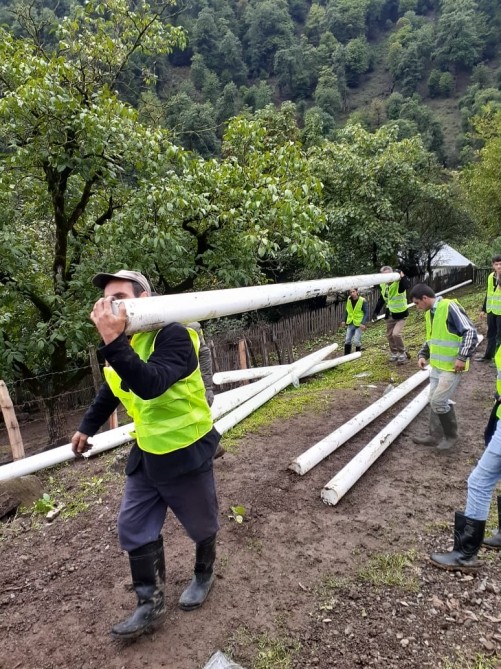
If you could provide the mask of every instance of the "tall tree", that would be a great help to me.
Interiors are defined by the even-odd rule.
[[[3,328],[0,337],[0,350],[11,352],[12,369],[39,395],[51,398],[78,378],[80,372],[66,373],[81,351],[86,338],[86,330],[78,313],[78,301],[84,293],[80,264],[95,230],[111,221],[117,209],[126,205],[132,176],[138,164],[148,165],[163,143],[162,135],[140,125],[135,111],[120,101],[115,93],[117,82],[135,53],[166,53],[185,42],[182,31],[167,24],[163,17],[169,5],[152,9],[140,3],[131,8],[126,0],[109,0],[106,5],[91,0],[83,6],[76,6],[72,16],[64,19],[55,27],[57,43],[53,50],[39,40],[40,34],[30,12],[21,13],[18,18],[27,35],[18,39],[0,28],[0,138],[5,148],[0,164],[0,196],[2,204],[0,216],[0,282],[13,309],[9,313],[11,322],[22,315],[23,329]],[[51,442],[57,437],[54,399],[47,399]],[[36,378],[41,372],[51,373],[43,379]]]

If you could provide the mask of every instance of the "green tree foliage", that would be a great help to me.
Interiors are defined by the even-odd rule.
[[[399,28],[390,38],[387,59],[387,64],[394,80],[404,95],[410,95],[414,92],[422,77],[432,48],[433,28],[421,18],[409,12],[398,24]]]
[[[352,39],[366,35],[366,18],[370,4],[370,0],[327,0],[326,7],[326,16],[328,28],[339,41],[345,43]]]
[[[288,11],[286,0],[262,0],[248,5],[245,15],[245,22],[249,25],[245,35],[246,53],[246,59],[250,66],[252,74],[258,75],[262,72],[271,72],[277,50],[290,48],[293,42],[294,28],[292,20]]]
[[[6,379],[25,377],[38,395],[52,398],[75,382],[81,373],[68,371],[76,367],[94,330],[88,320],[88,309],[95,294],[88,279],[96,270],[135,267],[148,273],[160,289],[174,292],[192,288],[247,284],[259,281],[294,258],[306,266],[321,267],[325,262],[325,245],[317,238],[325,220],[317,204],[321,189],[299,144],[295,108],[265,110],[255,119],[238,118],[231,122],[223,145],[224,158],[207,160],[178,148],[165,130],[140,124],[137,111],[120,100],[115,92],[116,82],[136,48],[144,54],[166,51],[185,42],[182,31],[169,25],[144,4],[131,11],[126,0],[111,0],[105,5],[88,3],[59,25],[57,47],[53,52],[30,37],[18,39],[1,30],[0,51],[0,137],[4,150],[0,165],[0,281],[2,288],[0,351],[0,374]],[[200,154],[215,128],[214,110],[181,92],[176,112],[185,141],[198,142]],[[150,90],[144,98],[143,110],[153,109],[158,101]],[[235,88],[230,84],[221,99],[235,102]],[[47,372],[47,385],[33,377]],[[55,405],[47,400],[49,413]]]
[[[325,7],[315,2],[311,6],[304,29],[305,34],[313,45],[318,46],[320,42],[321,36],[327,32],[327,20]]]
[[[0,138],[5,148],[0,167],[1,222],[0,227],[0,279],[12,311],[1,310],[4,325],[0,339],[2,375],[32,378],[42,371],[58,373],[47,378],[50,385],[42,394],[49,398],[73,379],[64,373],[83,349],[87,329],[81,317],[81,300],[85,294],[80,267],[95,229],[103,225],[127,202],[131,174],[141,160],[146,167],[162,146],[162,136],[139,125],[135,111],[120,101],[114,92],[118,79],[135,51],[140,49],[145,53],[167,52],[184,41],[183,32],[164,23],[160,13],[139,5],[132,11],[124,0],[109,0],[107,5],[89,2],[83,7],[76,7],[74,15],[61,21],[57,28],[57,47],[53,52],[38,42],[32,24],[26,25],[32,37],[16,39],[5,30],[0,28]],[[41,392],[40,382],[32,379],[33,390]],[[48,412],[55,408],[49,401]]]
[[[440,174],[436,168],[431,154],[426,151],[419,137],[398,140],[396,128],[385,126],[371,134],[356,124],[339,131],[337,140],[312,149],[314,171],[324,184],[324,206],[327,216],[327,236],[332,246],[331,271],[337,274],[370,271],[388,261],[394,262],[396,249],[411,248],[414,242],[413,231],[425,202],[447,202],[451,194],[439,184]]]
[[[316,106],[335,118],[342,109],[342,99],[338,85],[338,79],[331,69],[326,67],[321,70],[314,97]]]
[[[493,105],[487,105],[483,114],[473,119],[473,126],[482,146],[478,153],[478,160],[474,162],[462,172],[460,181],[468,207],[472,217],[477,223],[476,232],[479,238],[489,240],[499,235],[499,222],[501,218],[501,190],[499,186],[499,167],[501,159],[501,109]]]
[[[359,37],[349,41],[346,46],[344,52],[346,80],[349,86],[357,86],[361,75],[369,71],[371,64],[371,54],[369,45],[365,37]]]
[[[441,13],[437,26],[436,45],[434,56],[438,63],[447,68],[467,69],[479,62],[482,56],[482,34],[485,29],[485,16],[479,12],[476,0],[443,0],[441,4]]]

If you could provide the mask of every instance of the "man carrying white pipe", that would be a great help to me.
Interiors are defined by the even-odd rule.
[[[384,305],[385,309],[386,334],[390,349],[390,362],[395,362],[398,364],[405,364],[410,358],[410,354],[406,351],[402,335],[403,328],[408,314],[406,291],[410,288],[410,281],[401,270],[394,270],[399,272],[400,279],[389,284],[381,283],[380,288],[381,293],[372,316],[374,321]],[[393,269],[389,266],[382,266],[380,272],[385,274],[392,273]]]
[[[160,621],[164,613],[165,557],[161,532],[169,506],[196,545],[194,576],[180,597],[179,605],[184,611],[198,608],[205,601],[214,581],[213,567],[216,553],[216,536],[219,528],[217,499],[213,474],[213,459],[220,437],[214,427],[200,370],[198,355],[200,341],[197,332],[178,323],[172,323],[156,331],[138,333],[129,340],[125,334],[126,312],[124,305],[119,304],[115,314],[112,308],[112,301],[151,296],[151,286],[140,272],[121,270],[115,274],[100,273],[94,276],[93,283],[104,290],[104,297],[96,302],[90,316],[102,339],[100,351],[110,366],[104,369],[105,381],[72,439],[73,452],[78,456],[89,449],[88,437],[96,433],[121,401],[134,422],[136,443],[132,446],[126,467],[127,480],[118,519],[118,533],[121,547],[128,552],[133,585],[137,598],[137,606],[130,616],[112,627],[112,636],[121,639],[137,638]]]
[[[356,351],[361,351],[361,341],[363,332],[366,328],[366,324],[369,316],[369,311],[367,301],[363,297],[359,295],[358,288],[350,288],[349,295],[346,304],[345,318],[341,326],[347,325],[347,329],[344,347],[344,355],[350,354],[352,350],[352,341],[355,345]]]
[[[429,434],[423,437],[413,436],[414,443],[430,446],[435,446],[440,450],[447,450],[456,445],[458,438],[458,427],[454,407],[450,401],[458,386],[462,377],[462,373],[468,370],[469,360],[475,349],[478,342],[477,331],[461,306],[456,301],[437,296],[427,284],[418,284],[411,289],[410,298],[418,309],[425,311],[426,329],[426,340],[418,355],[418,365],[422,370],[429,363],[431,367],[430,378],[430,394],[429,399],[430,407]]]
[[[482,562],[476,558],[482,544],[496,550],[501,550],[501,496],[497,496],[498,518],[498,531],[494,536],[484,539],[485,526],[489,513],[492,494],[497,483],[501,478],[501,347],[499,347],[495,357],[497,376],[495,402],[484,435],[486,448],[478,463],[468,478],[468,491],[465,512],[455,512],[453,551],[443,553],[435,553],[430,556],[433,565],[443,569],[470,572],[478,571],[482,566]]]

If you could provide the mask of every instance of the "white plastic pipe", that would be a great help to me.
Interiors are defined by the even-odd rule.
[[[0,480],[7,480],[33,473],[42,469],[57,465],[69,460],[75,458],[70,443],[11,463],[0,466]],[[86,457],[99,453],[127,442],[131,440],[130,432],[134,429],[133,423],[128,424],[96,435],[88,441],[93,444],[92,449],[85,453]]]
[[[259,309],[311,298],[355,287],[363,287],[396,281],[400,275],[396,273],[383,273],[324,279],[311,281],[258,286],[152,297],[119,301],[113,303],[113,308],[116,312],[120,301],[125,305],[127,314],[127,325],[126,332],[129,334],[141,331],[155,330],[173,322],[188,323],[194,321],[200,321]]]
[[[472,283],[472,280],[468,280],[466,281],[449,288],[443,290],[434,294],[437,296],[440,296],[452,291],[469,284]],[[415,306],[416,305],[412,302],[407,304],[407,308],[410,308]],[[378,316],[376,320],[380,320],[380,319],[384,318],[384,314],[382,314]]]
[[[334,343],[290,365],[290,369],[283,377],[282,372],[270,375],[253,385],[257,385],[265,381],[272,380],[272,384],[267,388],[239,406],[214,424],[220,434],[223,434],[249,415],[282,390],[301,376],[305,372],[323,359],[332,352]]]
[[[44,452],[0,466],[0,480],[7,480],[33,473],[42,469],[57,465],[75,458],[70,442],[54,449]],[[88,457],[98,454],[132,440],[131,434],[134,430],[134,422],[102,433],[88,439],[92,446],[83,456]],[[314,364],[331,353],[335,344],[331,344],[317,352],[306,357],[290,366],[291,370],[283,369],[276,373],[274,379],[271,375],[264,379],[261,390],[271,384],[276,383],[277,379],[285,378],[289,379],[285,385],[291,383],[296,377],[296,365],[300,368]],[[240,403],[244,399],[239,399],[235,405],[235,398],[224,398],[224,401],[219,399],[220,407],[212,405],[212,413],[214,418],[221,415]],[[258,386],[257,382],[248,387]],[[259,393],[259,387],[254,392]]]
[[[213,382],[217,385],[221,385],[227,383],[234,383],[246,380],[253,380],[261,378],[273,373],[285,365],[277,365],[275,366],[270,366],[231,370],[217,373],[213,375]],[[325,361],[320,363],[304,374],[299,378],[304,378],[311,375],[330,369],[344,363],[357,359],[362,356],[360,352],[356,352],[347,355],[338,357],[334,359]]]
[[[336,450],[355,434],[383,413],[390,407],[416,387],[428,379],[429,369],[419,371],[341,426],[329,435],[310,448],[298,457],[289,465],[289,469],[303,476],[326,457]]]
[[[321,498],[327,505],[336,505],[343,496],[359,479],[398,436],[427,405],[429,389],[428,387],[422,391],[382,430],[334,477],[326,484],[321,492]]]

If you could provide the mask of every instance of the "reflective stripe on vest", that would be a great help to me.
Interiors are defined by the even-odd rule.
[[[381,294],[391,314],[392,313],[401,313],[407,310],[407,304],[406,291],[399,292],[399,281],[388,284],[380,284]]]
[[[111,367],[104,367],[104,373],[109,386],[114,395],[121,401],[135,425],[134,435],[141,450],[156,454],[163,454],[181,449],[191,445],[210,431],[213,425],[211,412],[205,397],[205,389],[198,364],[196,369],[188,376],[176,382],[160,396],[149,400],[144,400],[132,392],[121,388],[122,379]],[[131,340],[131,345],[142,361],[147,361],[154,351],[156,337],[159,331],[134,334]],[[193,329],[187,328],[198,359],[200,344],[198,335]]]
[[[496,315],[501,315],[501,287],[494,285],[494,280],[495,274],[493,271],[489,276],[487,282],[486,312],[487,313],[492,313]]]
[[[431,310],[426,311],[425,317],[426,321],[426,335],[427,341],[430,351],[430,366],[446,371],[454,371],[455,362],[458,356],[461,344],[462,337],[448,331],[447,326],[448,311],[451,300],[443,299],[436,303],[436,308],[433,320],[431,318]],[[469,361],[466,361],[465,370],[469,369]]]
[[[347,320],[346,322],[349,326],[352,322],[355,327],[359,327],[363,320],[363,315],[364,317],[362,306],[365,301],[364,297],[359,297],[354,308],[352,303],[351,298],[348,298],[346,305],[347,315]]]

